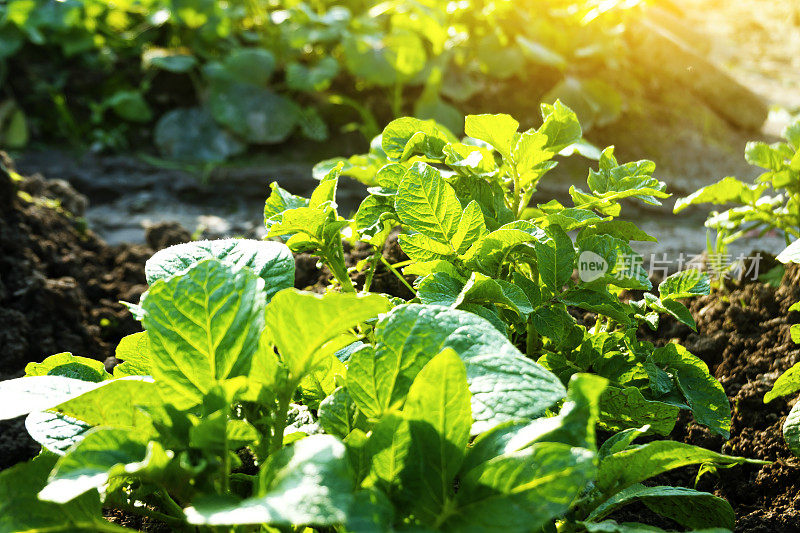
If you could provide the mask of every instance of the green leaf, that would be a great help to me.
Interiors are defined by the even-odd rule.
[[[275,296],[267,307],[266,316],[267,325],[282,358],[289,369],[293,381],[297,382],[310,372],[326,358],[341,347],[335,341],[342,334],[361,323],[389,310],[392,304],[384,297],[376,294],[360,295],[349,293],[329,293],[323,296],[290,289],[286,289]]]
[[[366,445],[367,452],[371,459],[370,473],[369,477],[381,481],[385,485],[395,490],[400,484],[402,474],[405,468],[411,447],[411,435],[409,421],[397,412],[389,412],[380,419],[373,429]]]
[[[42,376],[46,375],[57,376],[62,376],[92,382],[99,382],[113,377],[105,371],[105,366],[102,362],[82,357],[77,357],[68,352],[64,352],[47,357],[42,363],[28,363],[25,368],[25,376]]]
[[[719,205],[734,203],[749,204],[755,202],[765,189],[764,185],[749,185],[742,182],[734,177],[726,177],[718,182],[700,189],[687,197],[680,198],[676,201],[673,212],[678,213],[692,205],[708,203]]]
[[[622,389],[608,386],[601,400],[600,426],[608,430],[615,431],[640,427],[646,424],[650,426],[650,431],[663,435],[668,435],[672,430],[678,418],[679,407],[665,403],[645,399],[638,387],[629,387]]]
[[[733,465],[754,462],[745,458],[724,455],[702,448],[674,441],[656,441],[641,446],[630,448],[613,454],[605,458],[600,464],[597,481],[597,488],[607,494],[613,493],[667,471],[689,465],[710,463],[720,465]],[[755,461],[756,465],[763,462]]]
[[[420,233],[407,235],[403,234],[399,235],[398,240],[402,251],[415,261],[421,262],[435,261],[454,257],[455,253],[451,246],[437,241]]]
[[[511,422],[504,423],[477,437],[470,447],[460,475],[495,457],[519,451],[540,442],[555,442],[590,449],[595,449],[595,428],[599,415],[599,399],[608,381],[598,376],[587,374],[576,374],[570,380],[566,400],[557,416],[541,418],[529,423]]]
[[[151,373],[151,366],[152,352],[149,339],[146,332],[139,332],[127,336],[122,339],[115,350],[115,357],[123,362],[115,367],[113,370],[115,378],[130,376],[149,376]]]
[[[595,223],[591,226],[584,229],[578,238],[579,241],[591,235],[597,234],[604,235],[610,235],[627,242],[634,241],[657,242],[656,238],[639,229],[633,222],[618,220],[612,220],[608,221],[600,221]]]
[[[246,145],[217,124],[212,116],[203,108],[191,108],[189,109],[175,109],[163,115],[157,122],[154,133],[154,141],[160,152],[165,156],[171,159],[193,163],[220,163],[232,156],[240,154],[246,149]]]
[[[544,241],[547,237],[544,231],[527,221],[518,221],[507,224],[492,232],[475,242],[461,257],[468,268],[496,278],[501,267],[515,250],[527,251],[532,254],[534,250],[527,244]]]
[[[507,420],[533,419],[542,415],[548,408],[565,395],[565,391],[557,377],[526,358],[499,332],[487,321],[474,314],[438,306],[426,306],[412,304],[396,307],[377,323],[375,331],[376,340],[373,370],[363,375],[374,375],[378,385],[374,387],[380,396],[378,403],[383,411],[402,405],[414,378],[426,363],[445,348],[453,348],[465,363],[472,396],[473,432],[477,433]],[[355,391],[353,397],[365,413],[371,408],[363,404]],[[351,360],[350,369],[361,359],[362,352],[356,352]]]
[[[355,403],[346,388],[339,387],[319,404],[318,415],[318,419],[320,424],[325,431],[327,433],[343,439],[349,435],[351,431],[357,428],[359,411]]]
[[[478,203],[473,200],[464,208],[463,213],[453,236],[451,244],[458,254],[462,254],[467,251],[471,245],[479,239],[485,236],[488,232],[482,212]]]
[[[332,79],[336,77],[339,72],[339,65],[335,58],[328,56],[321,59],[316,65],[306,66],[299,63],[290,63],[286,69],[286,79],[288,86],[292,89],[306,92],[323,91],[329,87]]]
[[[543,283],[555,293],[559,293],[572,275],[576,258],[576,253],[571,238],[558,226],[550,226],[545,231],[549,238],[546,242],[536,242],[535,246],[537,261],[537,266]]]
[[[245,500],[238,501],[218,496],[196,501],[193,506],[185,509],[187,521],[195,525],[230,525],[251,524],[331,526],[344,523],[347,519],[347,512],[353,501],[353,483],[346,458],[346,448],[337,438],[327,435],[313,435],[297,441],[294,445],[282,449],[269,459],[262,469],[257,494]]]
[[[731,425],[731,410],[728,398],[723,387],[709,372],[707,365],[700,359],[689,352],[681,346],[671,342],[666,346],[655,350],[649,358],[656,365],[672,373],[675,377],[678,386],[689,405],[697,422],[704,425],[725,439],[729,438]]]
[[[468,115],[465,120],[465,133],[469,136],[486,142],[491,145],[506,158],[510,157],[515,135],[519,127],[519,123],[509,115],[505,114],[483,114],[479,115]]]
[[[734,530],[735,520],[734,512],[729,503],[723,499],[706,492],[700,492],[689,488],[665,486],[646,487],[639,484],[635,484],[616,494],[604,502],[587,517],[587,521],[597,521],[625,506],[635,502],[642,502],[653,511],[675,521],[682,526],[692,529],[718,527]]]
[[[135,465],[145,460],[146,446],[136,438],[130,429],[102,429],[98,428],[86,434],[85,438],[58,460],[48,480],[47,485],[38,493],[41,500],[64,504],[93,489],[101,490],[113,476],[123,476],[133,472],[142,465]]]
[[[800,263],[800,239],[798,239],[781,252],[776,258],[779,261],[783,263],[787,263],[791,262],[796,263]]]
[[[796,407],[800,404],[795,404],[787,416],[786,420],[782,428],[785,442],[794,455],[800,456],[800,408]]]
[[[290,250],[282,243],[245,239],[222,239],[218,240],[195,241],[171,246],[154,254],[145,264],[145,272],[148,284],[152,285],[159,279],[167,279],[185,272],[199,262],[208,259],[215,259],[228,266],[247,267],[264,280],[267,301],[279,291],[285,288],[292,287],[294,282],[294,259]]]
[[[495,280],[480,273],[473,273],[467,281],[453,305],[455,308],[467,304],[494,305],[507,308],[518,314],[524,321],[534,310],[533,306],[523,290],[518,286],[503,280]]]
[[[461,206],[452,187],[445,182],[438,170],[424,163],[416,163],[408,170],[400,183],[395,200],[395,211],[405,226],[412,231],[421,233],[443,244],[450,244],[458,228],[462,213]]]
[[[688,308],[680,302],[670,299],[661,300],[650,293],[645,293],[644,300],[650,308],[659,313],[665,313],[670,315],[680,322],[697,331],[695,320]]]
[[[130,379],[117,379],[106,386],[89,391],[81,395],[54,406],[51,410],[63,415],[75,418],[94,426],[100,426],[126,428],[138,428],[141,434],[145,434],[151,429],[151,419],[139,408],[160,405],[161,399],[157,391],[157,386],[149,381]]]
[[[455,532],[499,530],[504,531],[536,531],[554,518],[566,512],[595,475],[594,454],[588,450],[559,443],[542,442],[520,451],[504,455],[483,463],[479,468],[471,470],[462,481],[456,500],[456,507],[444,525],[444,530]]]
[[[143,323],[148,333],[153,353],[152,371],[164,398],[180,408],[198,404],[206,392],[219,381],[236,376],[249,374],[253,354],[256,350],[263,325],[263,311],[265,303],[264,280],[248,269],[229,265],[214,259],[208,259],[197,263],[182,275],[155,281],[142,305],[146,313]]]
[[[662,300],[669,299],[677,299],[688,298],[701,295],[708,295],[710,292],[710,279],[706,274],[694,269],[688,269],[676,273],[667,277],[659,286],[659,293]]]
[[[298,196],[292,194],[278,186],[277,181],[270,184],[271,193],[265,203],[264,211],[265,227],[269,231],[272,225],[282,220],[282,214],[286,211],[302,207],[306,207],[310,204],[308,199]]]
[[[275,144],[285,141],[292,133],[297,126],[299,115],[297,107],[291,100],[266,88],[258,87],[250,84],[234,82],[217,82],[211,84],[208,100],[208,107],[215,120],[220,124],[249,142],[260,144]]]
[[[117,380],[107,380],[95,383],[62,376],[49,376],[33,376],[0,381],[0,420],[15,418],[29,413],[48,410],[66,401],[79,396],[87,392],[115,382]]]
[[[797,363],[779,377],[775,382],[772,389],[764,396],[764,403],[767,403],[779,397],[790,395],[800,391],[800,363]]]
[[[275,69],[276,64],[276,60],[273,53],[269,50],[258,48],[239,48],[233,50],[224,60],[225,74],[238,81],[260,87],[267,85]]]
[[[35,412],[28,415],[25,421],[25,427],[31,437],[46,450],[58,455],[62,455],[74,444],[81,441],[87,432],[92,429],[91,425],[66,415],[44,411],[45,412]]]
[[[134,90],[123,90],[115,93],[109,98],[103,102],[112,109],[119,118],[133,122],[145,123],[151,121],[153,117],[153,112],[141,92]]]
[[[577,115],[567,106],[556,100],[553,105],[545,104],[541,104],[541,111],[543,124],[537,132],[547,136],[547,149],[555,153],[559,152],[565,148],[580,141],[582,136],[582,131]]]
[[[430,120],[423,120],[407,117],[392,120],[384,129],[381,139],[381,145],[388,158],[398,161],[403,161],[416,153],[434,159],[444,159],[442,149],[449,143],[457,140],[443,127]]]
[[[598,457],[601,461],[610,455],[628,448],[634,440],[643,435],[647,434],[650,430],[650,426],[646,425],[639,428],[631,428],[620,431],[610,437],[603,443],[598,452]]]
[[[421,280],[417,286],[417,296],[421,303],[428,305],[439,305],[449,307],[456,307],[459,302],[459,297],[465,283],[449,274],[444,272],[434,272]]]
[[[609,293],[607,289],[602,290],[594,290],[581,288],[577,288],[566,291],[559,296],[559,300],[569,306],[573,306],[605,316],[610,317],[624,325],[630,325],[632,321],[629,315],[631,311],[630,307],[624,304],[615,296]]]
[[[466,369],[463,362],[452,349],[445,349],[426,364],[416,377],[409,390],[402,416],[409,420],[414,457],[409,466],[403,474],[406,483],[405,488],[415,495],[412,507],[415,515],[424,522],[433,524],[453,492],[452,482],[461,465],[469,438],[472,421],[470,402],[471,395],[468,387]]]
[[[130,530],[112,525],[102,517],[101,503],[96,491],[89,492],[63,505],[40,500],[38,496],[39,490],[45,485],[48,476],[58,457],[50,454],[42,454],[31,461],[18,464],[0,472],[0,532],[67,531],[65,524],[72,524],[71,531],[109,531],[115,529],[121,532]]]

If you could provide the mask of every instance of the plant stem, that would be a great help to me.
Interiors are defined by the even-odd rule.
[[[371,287],[372,282],[377,268],[378,263],[380,260],[380,256],[382,256],[382,251],[376,248],[374,250],[369,270],[368,270],[363,288],[363,292],[369,292]]]
[[[400,272],[396,270],[394,266],[389,263],[381,254],[380,259],[384,265],[413,293],[415,294],[416,292],[412,286],[405,279]]]
[[[526,327],[526,356],[532,357],[539,347],[539,335],[534,326],[532,322],[529,317]]]
[[[344,259],[344,252],[342,242],[337,242],[331,251],[333,253],[324,253],[323,258],[329,267],[334,276],[340,284],[344,292],[356,292],[355,288],[352,283],[348,274]]]
[[[138,506],[121,503],[115,503],[114,507],[128,513],[151,518],[160,521],[174,529],[178,529],[184,531],[191,531],[192,528],[182,519],[171,516],[148,508],[144,506]]]
[[[283,444],[283,435],[286,427],[286,423],[289,401],[290,399],[288,394],[281,392],[278,397],[278,408],[276,413],[270,450],[269,451],[270,455],[274,454],[282,448]],[[294,390],[295,386],[290,389]]]

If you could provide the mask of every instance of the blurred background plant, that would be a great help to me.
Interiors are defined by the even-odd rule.
[[[464,113],[479,111],[502,90],[534,102],[560,99],[575,109],[585,126],[608,124],[621,113],[621,95],[594,74],[624,68],[620,36],[626,20],[637,13],[642,0],[485,0],[349,1],[307,0],[7,0],[0,7],[0,146],[18,149],[33,140],[72,143],[82,148],[121,150],[155,144],[162,157],[190,163],[218,163],[247,150],[248,146],[278,144],[297,137],[324,142],[332,133],[350,133],[365,145],[389,120],[406,114],[435,119],[460,133]]]

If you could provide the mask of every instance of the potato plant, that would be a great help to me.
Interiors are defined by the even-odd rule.
[[[675,442],[632,443],[649,427],[622,430],[598,447],[594,429],[601,416],[600,398],[609,380],[579,372],[566,383],[519,351],[492,323],[474,313],[441,305],[396,303],[379,294],[332,292],[322,295],[293,290],[294,264],[289,249],[281,243],[223,239],[179,245],[157,253],[147,264],[149,288],[140,305],[144,331],[123,339],[116,352],[122,362],[109,375],[101,363],[64,353],[27,366],[26,376],[0,383],[0,417],[9,418],[27,414],[26,427],[43,448],[39,457],[0,473],[0,531],[127,531],[102,519],[102,507],[150,517],[177,531],[337,531],[346,532],[407,531],[638,531],[645,525],[618,523],[608,516],[634,501],[690,529],[732,530],[734,514],[726,500],[692,489],[641,485],[647,478],[689,464],[734,465],[748,461]]]
[[[712,211],[704,225],[715,232],[715,236],[709,247],[709,252],[725,255],[730,244],[748,234],[762,235],[771,230],[777,230],[784,236],[787,245],[800,237],[800,118],[783,130],[784,141],[769,145],[762,142],[749,142],[745,149],[745,158],[748,163],[766,170],[751,185],[733,177],[726,177],[716,183],[703,188],[676,202],[674,212],[678,213],[692,205],[705,204],[733,206],[724,211]]]
[[[649,425],[651,432],[666,435],[673,429],[679,409],[691,409],[696,420],[727,439],[730,433],[730,405],[722,386],[711,376],[705,363],[676,343],[657,348],[636,336],[641,324],[655,329],[663,313],[695,329],[694,319],[680,300],[709,292],[709,278],[691,269],[663,280],[656,295],[630,241],[655,239],[632,223],[619,218],[624,200],[658,205],[667,195],[664,183],[653,177],[655,166],[650,160],[619,164],[609,147],[599,155],[599,169],[589,171],[586,191],[574,186],[569,189],[574,206],[567,207],[555,200],[533,204],[538,185],[556,165],[556,156],[586,149],[578,119],[571,110],[559,102],[542,106],[542,126],[518,133],[519,123],[507,115],[466,116],[464,129],[470,137],[459,140],[440,124],[404,117],[389,124],[369,154],[319,163],[320,185],[309,200],[290,195],[275,184],[264,213],[270,237],[282,237],[293,251],[311,251],[325,262],[345,290],[354,291],[341,256],[341,232],[345,229],[375,247],[372,259],[367,261],[367,290],[374,270],[381,261],[393,271],[380,252],[391,229],[400,226],[399,245],[410,258],[403,272],[417,276],[414,301],[468,311],[487,319],[501,334],[566,383],[575,373],[592,372],[610,381],[601,401],[601,426],[614,431]],[[337,215],[334,198],[338,173],[346,173],[369,185],[369,193],[350,222]],[[594,313],[594,323],[578,322],[570,310]],[[641,300],[622,295],[632,290],[645,291]]]

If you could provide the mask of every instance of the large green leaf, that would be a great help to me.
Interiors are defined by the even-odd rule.
[[[331,526],[344,523],[353,498],[353,483],[346,458],[346,448],[337,438],[327,435],[313,435],[297,441],[294,445],[282,449],[270,459],[262,468],[257,495],[242,501],[219,497],[197,501],[184,511],[189,523],[197,525],[228,525],[251,524]]]
[[[406,466],[411,448],[411,435],[409,421],[397,412],[389,412],[381,418],[379,422],[375,425],[366,444],[366,450],[371,460],[368,481],[372,482],[378,480],[384,485],[390,487],[390,492],[400,486],[402,473]]]
[[[211,85],[208,104],[211,113],[217,122],[252,143],[271,144],[283,142],[289,137],[296,127],[299,116],[297,107],[291,100],[268,89],[242,83],[219,82]]]
[[[231,266],[246,266],[265,281],[265,289],[268,299],[280,290],[293,286],[295,266],[291,251],[282,243],[244,239],[222,239],[190,242],[169,247],[154,254],[145,264],[145,272],[148,284],[153,285],[158,279],[167,279],[185,272],[194,265],[203,260],[212,258]]]
[[[149,381],[117,379],[106,386],[89,391],[77,397],[55,406],[51,410],[57,413],[78,419],[94,426],[101,426],[127,428],[137,428],[142,432],[148,431],[151,426],[150,418],[139,408],[150,406],[161,405],[161,399],[157,391],[157,386]]]
[[[360,351],[352,355],[348,377],[354,366],[363,367],[353,379],[376,381],[363,388],[375,391],[378,397],[367,401],[348,384],[359,407],[376,412],[379,406],[382,411],[402,406],[412,382],[420,370],[437,354],[446,348],[452,348],[465,363],[472,396],[473,433],[478,433],[506,420],[523,420],[536,418],[565,395],[566,391],[556,376],[523,356],[491,323],[472,313],[439,306],[427,306],[412,304],[395,308],[377,324],[375,331],[375,353]]]
[[[729,503],[723,499],[706,492],[700,492],[689,488],[664,486],[647,487],[639,484],[635,484],[616,494],[604,502],[589,515],[586,521],[596,521],[631,503],[641,502],[658,514],[668,517],[685,527],[695,529],[718,527],[734,530],[735,520],[734,512]]]
[[[45,485],[48,476],[58,457],[50,454],[43,454],[28,462],[18,464],[0,473],[0,531],[7,533],[55,531],[95,532],[116,530],[124,533],[130,530],[110,524],[102,516],[100,500],[96,491],[89,492],[64,505],[40,500],[37,493]]]
[[[448,143],[456,140],[451,133],[431,120],[424,120],[408,117],[403,117],[394,120],[387,125],[381,137],[381,145],[383,150],[390,159],[402,161],[415,153],[436,159],[443,157],[443,149]]]
[[[458,229],[462,213],[462,208],[452,187],[444,181],[438,170],[424,163],[415,163],[406,173],[400,183],[395,200],[395,211],[406,228],[414,232],[421,233],[441,243],[450,244]],[[454,247],[452,254],[457,253]]]
[[[446,349],[426,364],[416,377],[409,391],[403,414],[410,423],[413,457],[403,474],[406,489],[415,494],[412,505],[413,513],[424,522],[433,524],[453,493],[453,480],[461,465],[469,438],[472,422],[469,391],[464,363],[452,349]]]
[[[249,269],[228,265],[213,258],[198,262],[182,275],[155,281],[142,305],[146,313],[143,323],[148,333],[154,357],[151,362],[153,375],[164,397],[179,408],[198,404],[206,392],[219,381],[249,373],[253,354],[257,348],[262,329],[265,300],[264,281]]]
[[[45,412],[35,412],[28,415],[25,421],[25,427],[31,437],[46,450],[61,456],[74,444],[81,441],[92,426],[80,420],[62,414],[44,411]]]
[[[155,144],[163,155],[172,159],[194,163],[220,163],[229,157],[242,153],[247,146],[218,125],[213,118],[205,109],[197,108],[190,109],[176,109],[167,113],[160,118],[155,128],[154,135]]]
[[[677,199],[674,208],[674,212],[677,213],[692,205],[707,203],[715,204],[746,203],[752,203],[758,198],[765,187],[761,186],[748,185],[733,177],[727,177],[718,182],[700,189],[686,197]]]
[[[787,263],[791,262],[796,263],[800,263],[800,238],[791,244],[778,255],[776,259],[783,263]]]
[[[47,357],[42,363],[31,362],[27,364],[25,368],[25,376],[41,376],[45,375],[58,376],[63,376],[90,382],[99,382],[107,379],[111,379],[112,376],[106,372],[105,366],[102,362],[82,357],[77,357],[68,352],[64,352]]]
[[[121,339],[115,351],[115,357],[123,362],[113,368],[115,378],[129,376],[149,376],[151,373],[151,365],[152,353],[149,338],[146,332],[139,332],[127,336]]]
[[[329,355],[343,347],[337,343],[337,338],[359,324],[389,310],[391,306],[389,300],[376,294],[360,295],[349,293],[329,293],[323,296],[290,289],[286,289],[275,296],[267,307],[266,316],[267,325],[273,340],[290,372],[292,380],[298,382]]]
[[[572,277],[576,255],[572,240],[560,226],[550,226],[545,231],[550,239],[544,242],[536,242],[535,246],[538,268],[543,283],[555,293],[561,292],[562,287]]]
[[[66,401],[98,388],[114,383],[115,380],[107,380],[100,382],[90,382],[63,376],[33,376],[0,381],[0,420],[13,418],[34,412],[48,410]]]
[[[543,120],[543,124],[537,132],[546,135],[547,139],[546,148],[556,154],[565,148],[581,140],[582,134],[581,126],[576,114],[559,100],[556,100],[553,105],[545,104],[541,104],[541,112]]]
[[[731,412],[730,403],[723,387],[709,372],[707,365],[700,359],[678,344],[670,343],[664,347],[656,349],[648,359],[661,368],[673,374],[678,387],[687,401],[697,422],[707,426],[714,432],[720,434],[725,439],[729,438],[731,425]]]
[[[641,446],[628,448],[608,456],[600,464],[596,485],[599,490],[608,494],[615,493],[625,488],[667,471],[690,465],[707,463],[721,465],[733,465],[753,462],[760,464],[765,462],[753,461],[745,458],[724,455],[702,448],[683,443],[672,441],[656,441]]]
[[[576,374],[570,380],[566,400],[557,416],[540,418],[529,423],[521,422],[506,422],[477,437],[470,447],[460,475],[495,457],[515,452],[531,446],[539,442],[555,442],[590,449],[595,449],[595,428],[599,415],[599,399],[607,383],[606,379],[590,374]]]
[[[614,387],[608,387],[601,400],[601,410],[600,425],[607,430],[616,431],[641,427],[646,424],[650,425],[650,430],[661,435],[668,435],[672,430],[676,422],[680,410],[677,406],[662,402],[647,400],[637,387],[629,387],[622,389]]]
[[[498,229],[479,239],[462,255],[463,262],[471,269],[496,278],[501,267],[515,250],[526,250],[532,255],[534,249],[527,244],[541,242],[547,239],[545,232],[533,224],[527,221],[516,221],[504,225]]]
[[[507,532],[521,532],[536,531],[554,518],[566,512],[595,475],[594,453],[588,450],[559,443],[542,442],[520,451],[498,457],[484,463],[474,469],[462,480],[452,513],[444,525],[445,531],[470,532],[495,530]]]
[[[38,493],[41,500],[59,503],[65,503],[93,489],[101,490],[113,476],[130,474],[142,467],[142,463],[147,451],[144,443],[137,439],[134,431],[127,429],[111,429],[99,428],[89,432],[84,438],[59,459],[49,477],[47,485]]]
[[[465,120],[465,133],[469,136],[487,142],[505,157],[509,157],[511,153],[513,141],[519,127],[519,123],[509,115],[505,114],[484,114],[480,115],[468,115]]]

